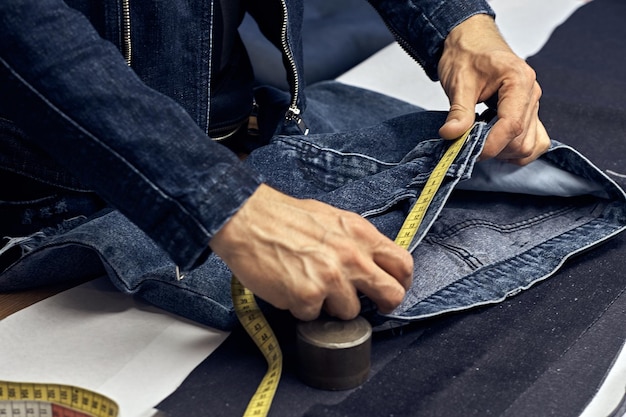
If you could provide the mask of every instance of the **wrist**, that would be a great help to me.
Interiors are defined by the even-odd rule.
[[[495,46],[510,51],[510,48],[503,38],[495,22],[493,16],[486,14],[477,14],[471,16],[454,27],[447,36],[444,42],[444,54],[446,50],[460,48],[464,50],[474,50],[481,49],[483,45],[489,45],[491,50]]]

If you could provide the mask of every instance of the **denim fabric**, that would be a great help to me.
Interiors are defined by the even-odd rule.
[[[219,39],[224,30],[232,34],[236,18],[224,20],[217,0],[130,1],[128,11],[121,0],[5,0],[0,3],[0,127],[10,120],[26,132],[32,146],[45,153],[108,203],[127,216],[153,239],[185,270],[203,262],[210,252],[208,242],[256,189],[261,180],[224,147],[211,141],[208,135],[244,123],[252,108],[252,88],[253,76],[248,57],[240,39]],[[299,132],[301,115],[305,107],[301,36],[303,0],[268,0],[245,5],[265,36],[279,48],[284,56],[290,83],[289,113],[276,121],[284,131]],[[486,10],[482,0],[474,0],[459,8],[456,1],[422,0],[421,25],[437,26],[436,35],[429,29],[418,42],[440,44],[451,23],[441,17],[447,9],[458,19]],[[417,28],[395,25],[395,29],[409,42],[417,40],[409,36]],[[388,16],[403,14],[398,5]],[[376,7],[382,13],[391,5],[381,4]],[[46,178],[44,182],[53,183],[55,178]]]
[[[481,14],[495,15],[488,2],[484,0],[461,1],[439,0],[409,0],[405,1],[389,0],[368,0],[376,9],[383,18],[401,46],[422,66],[430,78],[434,80],[438,79],[437,67],[443,48],[443,42],[450,31],[457,25],[472,15]]]
[[[450,168],[410,248],[415,261],[414,283],[401,306],[390,315],[380,317],[364,299],[364,314],[380,328],[484,304],[498,302],[551,275],[569,257],[609,238],[623,229],[626,224],[625,196],[621,189],[573,149],[555,142],[550,151],[537,162],[520,169],[495,162],[477,163],[477,157],[491,125],[486,121],[475,125],[467,144]],[[438,138],[437,131],[446,116],[443,112],[416,111],[406,114],[407,105],[398,102],[394,112],[393,99],[381,100],[393,116],[384,122],[382,113],[366,127],[305,136],[276,135],[268,145],[258,148],[246,160],[247,165],[264,176],[268,184],[297,197],[314,198],[363,215],[392,240],[448,143]],[[213,254],[199,267],[188,272],[183,280],[176,281],[175,266],[158,246],[119,212],[109,210],[64,231],[53,230],[48,237],[37,236],[29,245],[28,253],[0,276],[0,286],[5,289],[32,285],[45,264],[48,279],[68,277],[80,272],[72,260],[81,258],[87,248],[98,253],[106,272],[122,291],[138,295],[163,308],[218,328],[231,328],[236,322],[229,291],[231,273],[225,264]],[[318,96],[342,101],[342,90],[373,99],[375,94],[334,83],[321,84]],[[526,181],[538,171],[545,181]],[[50,268],[50,258],[55,258],[56,270]],[[313,99],[309,111],[316,113]]]
[[[246,200],[259,184],[259,177],[245,167],[231,151],[212,141],[177,102],[149,87],[128,67],[117,49],[99,37],[85,17],[57,0],[19,1],[0,2],[0,114],[10,116],[28,135],[30,141],[75,175],[85,187],[95,190],[101,198],[126,214],[166,250],[186,270],[207,257],[209,240]],[[30,52],[18,54],[14,51]]]
[[[0,149],[9,149],[0,158],[9,161],[2,178],[20,174],[39,195],[13,195],[7,186],[0,193],[0,226],[9,237],[2,242],[0,286],[3,290],[28,287],[53,280],[106,273],[122,291],[137,294],[166,309],[216,327],[228,328],[236,321],[229,296],[230,272],[208,248],[208,241],[264,180],[294,196],[315,198],[363,214],[392,239],[447,143],[436,137],[445,114],[426,112],[380,95],[331,83],[307,90],[309,98],[305,121],[313,134],[300,137],[296,124],[284,122],[286,109],[305,110],[301,44],[302,0],[253,2],[248,6],[264,34],[281,49],[287,61],[291,92],[286,94],[270,89],[257,90],[263,139],[249,146],[256,149],[245,163],[206,135],[212,125],[237,121],[250,110],[248,59],[236,42],[228,65],[213,60],[212,28],[220,23],[212,0],[131,2],[131,68],[121,55],[123,10],[118,0],[93,1],[75,0],[5,0],[0,3],[0,134],[10,139]],[[385,319],[409,320],[497,301],[549,275],[570,255],[610,237],[624,226],[623,193],[574,150],[558,144],[542,161],[512,172],[497,164],[475,164],[490,125],[480,122],[440,190],[412,247],[416,266],[415,283],[401,308]],[[371,1],[405,47],[432,76],[444,36],[461,20],[476,13],[491,13],[486,3],[427,0],[416,2]],[[559,183],[527,183],[536,170]],[[185,280],[175,281],[175,263],[187,271]],[[230,118],[218,112],[233,107],[246,109]],[[379,319],[364,299],[364,309]],[[102,199],[115,208],[102,210]]]
[[[384,317],[370,316],[371,321],[393,325],[393,319],[401,321],[420,319],[447,312],[500,301],[553,274],[567,258],[613,236],[624,228],[626,217],[623,191],[585,158],[570,147],[554,142],[550,151],[539,160],[526,167],[517,167],[500,161],[475,162],[489,130],[490,124],[478,123],[474,128],[469,143],[448,171],[446,180],[436,195],[416,236],[410,246],[415,262],[414,283],[402,304],[391,314]],[[270,145],[253,153],[248,161],[260,172],[272,172],[267,183],[289,194],[305,198],[314,198],[363,215],[392,240],[444,150],[445,142],[438,139],[437,131],[445,118],[444,113],[418,112],[390,120],[375,127],[353,132],[299,137],[276,136]]]

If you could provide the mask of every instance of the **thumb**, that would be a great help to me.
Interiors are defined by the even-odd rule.
[[[456,139],[465,133],[473,125],[476,116],[475,111],[475,103],[471,100],[451,100],[451,104],[449,112],[445,122],[439,131],[440,136],[445,139]]]

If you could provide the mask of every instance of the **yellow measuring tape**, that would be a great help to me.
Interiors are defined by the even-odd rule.
[[[115,417],[118,413],[118,405],[112,400],[107,397],[92,391],[72,386],[59,384],[28,383],[0,381],[0,416],[6,417]]]
[[[253,293],[246,288],[233,276],[231,282],[231,293],[236,313],[245,330],[251,337],[264,356],[268,364],[268,369],[244,413],[244,417],[266,416],[269,410],[281,376],[282,368],[282,351],[272,330],[257,304]]]
[[[247,332],[252,338],[263,354],[268,364],[268,370],[247,408],[244,417],[260,417],[268,414],[273,398],[278,386],[282,369],[282,354],[278,343],[270,327],[256,303],[252,292],[248,290],[233,276],[231,284],[232,297],[236,313],[240,321]],[[465,144],[472,129],[470,129],[459,138],[451,142],[448,148],[431,173],[417,201],[406,218],[394,242],[406,250],[416,233],[435,194],[440,187],[449,168]]]
[[[116,417],[118,413],[118,406],[113,400],[92,391],[68,385],[12,382],[0,381],[0,417]],[[279,383],[282,370],[282,353],[275,335],[256,303],[254,294],[247,289],[233,275],[231,283],[231,293],[236,313],[240,322],[263,354],[268,364],[268,369],[245,411],[244,417],[263,417],[267,415]],[[430,175],[417,201],[406,218],[395,240],[396,244],[407,249],[416,234],[429,206],[442,183],[446,173],[467,140],[472,129],[456,140],[452,142]]]
[[[395,240],[396,244],[405,249],[408,249],[411,242],[423,220],[426,212],[436,193],[440,187],[445,176],[449,168],[463,147],[467,140],[472,129],[469,129],[460,137],[452,142],[433,170],[426,183],[416,202],[407,216]]]

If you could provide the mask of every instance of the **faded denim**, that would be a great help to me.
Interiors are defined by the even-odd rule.
[[[584,157],[570,147],[554,142],[550,151],[539,160],[523,168],[495,161],[476,162],[491,125],[489,121],[476,123],[468,142],[449,170],[410,248],[415,262],[414,283],[401,306],[390,315],[380,317],[364,299],[363,314],[381,328],[500,301],[550,276],[571,256],[609,239],[626,227],[626,199],[622,190]],[[392,240],[448,143],[438,138],[437,131],[445,119],[445,113],[424,111],[388,98],[380,97],[380,108],[373,104],[371,112],[346,109],[362,116],[334,127],[336,132],[303,136],[275,135],[269,144],[252,152],[245,163],[269,184],[293,196],[316,199],[361,214]],[[175,266],[158,246],[119,212],[108,209],[87,220],[76,219],[63,233],[56,230],[47,236],[32,236],[27,254],[3,273],[0,284],[3,288],[37,284],[35,280],[66,279],[75,274],[106,272],[120,290],[137,295],[167,310],[218,328],[229,329],[236,323],[230,296],[230,271],[214,253],[199,267],[187,272],[184,280],[176,281]],[[311,89],[311,119],[326,123],[328,129],[328,104],[334,100],[346,107],[345,94],[362,95],[363,101],[350,99],[350,103],[376,102],[377,94],[333,83],[324,83]],[[356,129],[355,125],[367,119],[371,125]],[[45,266],[48,271],[44,279],[39,272]],[[316,105],[316,97],[324,99],[324,105]],[[365,113],[374,115],[369,121]]]
[[[492,124],[480,122],[474,126],[469,142],[448,171],[446,180],[436,195],[410,248],[415,264],[413,285],[402,304],[391,314],[384,317],[367,315],[375,323],[422,319],[443,313],[498,302],[552,275],[568,258],[613,236],[624,229],[626,218],[623,190],[574,149],[554,141],[548,154],[526,167],[518,167],[499,161],[475,162]],[[444,113],[418,112],[392,119],[374,127],[356,131],[303,137],[276,136],[271,144],[253,153],[248,161],[260,172],[272,172],[268,183],[294,196],[312,198],[361,214],[393,239],[447,144],[438,138],[438,129],[446,118]]]

